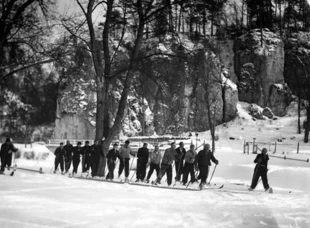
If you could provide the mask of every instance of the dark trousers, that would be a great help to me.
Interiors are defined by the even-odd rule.
[[[1,155],[1,171],[2,173],[5,169],[6,163],[6,156],[5,155]]]
[[[160,173],[160,168],[159,164],[151,163],[150,166],[149,173],[148,171],[147,179],[150,179],[151,175],[152,175],[154,170],[156,170],[157,177],[159,177]]]
[[[129,174],[129,162],[130,158],[125,158],[123,161],[121,158],[120,163],[119,170],[118,172],[119,176],[121,175],[125,167],[125,178],[128,178]]]
[[[82,167],[82,171],[83,173],[88,171],[91,166],[91,160],[90,156],[83,156],[82,165],[83,165]]]
[[[9,153],[6,155],[5,162],[7,166],[7,167],[11,167],[12,163],[12,158],[13,154],[11,152],[9,155]]]
[[[106,177],[106,179],[110,179],[113,180],[114,178],[115,161],[109,162],[108,160],[108,171],[109,171]]]
[[[199,174],[201,181],[200,183],[202,184],[206,184],[206,181],[208,176],[209,170],[209,166],[207,165],[198,165],[200,173]]]
[[[77,159],[73,160],[73,172],[76,173],[77,173],[78,168],[80,161],[80,159]]]
[[[92,157],[91,160],[91,166],[92,174],[91,172],[92,177],[96,176],[97,174],[99,163],[99,159],[101,158],[97,157]]]
[[[65,158],[65,171],[68,172],[71,166],[72,160],[71,156],[70,158]]]
[[[257,186],[259,178],[261,177],[262,179],[263,185],[265,190],[269,189],[269,187],[267,175],[268,169],[265,167],[261,167],[263,166],[256,165],[253,176],[252,181],[251,187],[253,190]]]
[[[167,175],[167,181],[168,185],[171,185],[172,181],[172,165],[162,163],[161,165],[161,169],[160,176],[158,179],[158,182],[160,182],[162,178],[166,173]]]
[[[181,179],[181,177],[183,173],[183,160],[175,160],[175,167],[176,175],[175,179],[176,181],[180,181]]]
[[[146,168],[147,162],[145,160],[139,159],[137,161],[137,168],[136,177],[137,179],[144,180],[144,179],[146,175]]]
[[[185,162],[183,176],[183,184],[186,184],[188,180],[188,176],[189,172],[191,176],[191,181],[192,183],[195,182],[195,178],[194,163],[189,163]]]
[[[55,161],[55,172],[57,170],[59,165],[60,165],[61,172],[64,172],[64,162],[63,158],[57,158],[56,156]]]

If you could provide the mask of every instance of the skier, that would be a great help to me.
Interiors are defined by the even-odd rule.
[[[95,177],[97,174],[100,158],[101,155],[103,154],[101,145],[100,145],[98,140],[97,139],[94,143],[94,145],[92,147],[91,161],[92,177]]]
[[[16,149],[15,147],[11,141],[11,139],[9,138],[7,138],[4,144],[1,145],[0,155],[1,159],[1,167],[0,174],[3,174],[5,169],[6,164],[8,167],[8,169],[10,169],[11,163],[10,157],[12,153],[18,151],[17,147]]]
[[[152,175],[154,170],[156,170],[157,178],[159,177],[160,173],[160,168],[161,154],[159,150],[159,146],[157,145],[156,145],[154,150],[151,154],[149,164],[150,162],[150,168],[147,176],[146,183],[149,183],[149,180],[151,176]]]
[[[165,174],[167,174],[167,178],[168,186],[170,186],[172,182],[172,165],[174,160],[175,148],[175,142],[171,143],[171,147],[165,150],[164,156],[163,157],[161,165],[161,173],[157,181],[157,183],[161,184],[160,183],[161,179]]]
[[[200,185],[199,185],[201,189],[206,183],[206,182],[208,175],[209,170],[209,166],[211,166],[211,160],[217,165],[219,164],[218,160],[214,157],[214,155],[212,151],[210,151],[210,146],[209,144],[205,144],[203,150],[199,151],[198,155],[196,157],[196,168],[198,163],[198,166],[200,173],[199,175],[201,179]]]
[[[127,140],[125,141],[125,145],[122,146],[120,150],[120,164],[118,174],[118,176],[119,178],[122,173],[124,168],[125,168],[125,181],[128,182],[129,171],[129,167],[130,155],[135,156],[132,152],[130,146],[129,147],[130,142],[131,141]]]
[[[65,154],[65,173],[68,173],[69,169],[70,169],[72,160],[73,146],[68,139],[66,142],[66,145],[64,146]]]
[[[175,163],[175,167],[176,175],[175,180],[180,182],[181,176],[183,173],[183,166],[184,158],[186,151],[184,147],[184,143],[180,141],[179,146],[175,151],[174,155]]]
[[[106,179],[108,179],[113,180],[114,176],[114,172],[116,160],[119,156],[118,145],[116,142],[113,146],[113,149],[109,150],[107,154],[107,158],[108,170],[109,171],[106,177]]]
[[[254,161],[254,163],[257,163],[255,167],[251,185],[248,190],[251,191],[253,191],[257,185],[258,181],[261,176],[263,184],[265,190],[267,191],[268,189],[270,192],[272,191],[268,183],[267,173],[268,171],[268,167],[267,169],[269,157],[267,153],[267,149],[263,147],[262,152],[262,153],[257,155]]]
[[[147,147],[149,145],[146,143],[144,143],[142,148],[139,148],[137,155],[138,160],[137,161],[137,167],[136,178],[137,178],[136,182],[140,181],[143,182],[146,174],[146,170],[149,156],[149,151]]]
[[[83,151],[82,166],[83,164],[82,171],[83,173],[88,172],[89,172],[89,170],[91,163],[91,152],[92,148],[89,144],[89,141],[86,141],[84,147],[83,146]]]
[[[76,147],[74,147],[73,154],[73,172],[72,174],[73,176],[77,174],[78,167],[80,162],[80,156],[83,155],[83,148],[81,146],[82,143],[80,142],[78,142]]]
[[[194,167],[195,159],[197,155],[197,153],[195,150],[195,146],[192,144],[191,143],[190,150],[187,151],[185,155],[185,163],[184,167],[183,180],[182,179],[183,185],[186,185],[188,179],[188,175],[190,172],[191,177],[191,181],[189,182],[194,183],[195,181],[195,172]]]
[[[56,147],[55,154],[55,168],[54,172],[55,174],[58,168],[58,165],[60,165],[61,171],[63,175],[64,173],[64,160],[65,150],[63,145],[65,144],[62,142],[61,142],[59,147],[57,149]]]

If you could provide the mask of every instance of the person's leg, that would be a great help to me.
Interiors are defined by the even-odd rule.
[[[54,173],[57,171],[59,163],[59,159],[55,158],[54,166],[55,170],[54,168]]]
[[[180,181],[180,174],[179,176],[181,162],[179,161],[181,160],[175,160],[175,171],[176,175],[175,178],[176,181]]]
[[[125,160],[125,178],[128,178],[129,174],[129,160],[131,159],[127,158]]]
[[[141,173],[141,159],[137,159],[137,163],[136,174],[136,178],[137,180],[140,179]]]
[[[4,172],[5,166],[6,165],[5,162],[5,157],[3,154],[1,157],[1,172]]]
[[[186,184],[188,179],[189,167],[189,163],[185,163],[184,167],[183,180],[182,179],[183,184]]]
[[[267,175],[268,170],[266,169],[261,172],[261,176],[263,184],[265,190],[268,190],[270,186],[269,187]]]
[[[192,163],[190,164],[189,165],[189,170],[191,177],[191,183],[194,183],[195,181],[195,175],[194,164]]]
[[[160,170],[160,174],[157,179],[157,183],[160,183],[161,181],[161,180],[165,174],[166,172],[166,170],[168,166],[168,164],[166,164],[162,163],[161,166]]]
[[[149,173],[148,171],[147,179],[149,180],[151,176],[152,175],[155,168],[155,164],[151,163],[150,166]]]
[[[259,178],[261,174],[260,173],[259,167],[255,167],[253,176],[251,185],[251,189],[255,189],[257,185]]]
[[[172,182],[172,167],[170,164],[167,168],[167,178],[168,186],[170,186]]]
[[[143,181],[146,175],[146,164],[148,164],[144,162],[141,164],[142,168],[141,166],[140,180],[142,180]]]
[[[115,163],[113,162],[111,163],[110,172],[109,170],[110,174],[110,179],[113,180],[114,179],[114,175]]]
[[[62,159],[61,158],[59,162],[60,164],[61,171],[63,174],[64,170],[64,160]]]
[[[122,173],[124,168],[124,160],[122,159],[120,159],[119,169],[118,171],[118,175],[119,177]]]

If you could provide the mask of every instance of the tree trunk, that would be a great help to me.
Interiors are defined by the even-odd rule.
[[[300,122],[301,116],[301,94],[299,89],[298,92],[299,90],[298,95],[298,134],[301,134],[301,120]]]
[[[308,143],[309,139],[310,123],[309,125],[310,117],[310,106],[308,106],[306,110],[307,114],[307,119],[305,125],[305,129],[304,142],[307,143]]]

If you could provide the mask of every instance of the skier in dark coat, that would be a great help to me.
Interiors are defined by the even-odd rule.
[[[165,152],[162,161],[161,166],[161,170],[160,175],[157,180],[157,183],[161,184],[160,183],[161,179],[166,173],[167,175],[167,180],[168,186],[170,186],[172,182],[172,165],[174,160],[175,148],[175,142],[171,143],[171,147],[165,150]]]
[[[88,172],[91,165],[91,156],[92,148],[89,144],[89,141],[86,141],[85,144],[84,148],[83,146],[83,150],[82,167],[82,171],[83,173]]]
[[[267,153],[267,149],[265,148],[263,148],[262,153],[257,155],[254,161],[254,163],[257,163],[255,167],[253,176],[252,181],[251,187],[248,189],[251,191],[253,191],[257,185],[258,181],[261,176],[263,184],[265,190],[267,191],[270,187],[268,183],[267,173],[268,171],[268,163],[269,157]]]
[[[81,146],[82,143],[80,142],[78,142],[76,147],[74,147],[73,154],[73,175],[76,175],[77,173],[78,168],[80,161],[80,156],[83,155],[83,148]]]
[[[56,148],[55,153],[55,168],[54,172],[55,174],[58,168],[58,165],[60,165],[61,171],[63,175],[64,173],[64,160],[65,150],[63,145],[65,144],[62,141],[60,144],[60,147]]]
[[[212,151],[210,151],[210,146],[209,144],[205,144],[203,150],[199,151],[198,155],[196,157],[196,167],[198,164],[198,166],[200,173],[199,175],[201,179],[200,185],[201,189],[206,183],[209,171],[209,166],[211,166],[211,160],[217,165],[219,164],[218,160],[214,157],[214,155]]]
[[[1,145],[0,155],[1,159],[1,168],[0,172],[1,174],[4,173],[5,167],[7,165],[9,170],[11,165],[11,161],[10,159],[12,152],[15,152],[19,150],[12,144],[12,143],[10,138],[7,138],[4,144]]]
[[[118,145],[116,142],[113,146],[113,149],[109,150],[107,154],[107,158],[108,170],[109,171],[106,177],[106,179],[108,179],[113,180],[114,176],[115,163],[116,163],[117,158],[119,158],[119,151],[117,150],[118,146]]]
[[[71,166],[73,152],[73,148],[74,149],[72,144],[71,144],[69,140],[67,140],[65,147],[64,145],[65,155],[65,172],[66,174],[69,170]]]
[[[92,177],[96,176],[98,171],[98,169],[100,158],[103,154],[102,148],[97,139],[94,143],[94,145],[92,147],[91,161]]]
[[[149,155],[149,151],[147,147],[149,145],[146,143],[144,143],[142,148],[139,148],[137,155],[138,160],[137,161],[137,167],[136,178],[137,178],[136,182],[140,181],[139,180],[143,182],[146,175],[146,171]]]
[[[175,163],[175,167],[176,175],[175,179],[176,181],[180,181],[181,179],[182,173],[183,175],[184,158],[186,151],[184,147],[184,143],[180,141],[179,146],[175,151],[174,155]]]

